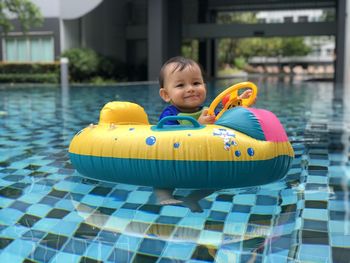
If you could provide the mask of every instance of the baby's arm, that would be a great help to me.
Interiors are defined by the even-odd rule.
[[[201,124],[213,124],[215,121],[215,116],[213,115],[208,115],[208,109],[204,109],[202,112],[202,113],[198,119],[198,122]]]

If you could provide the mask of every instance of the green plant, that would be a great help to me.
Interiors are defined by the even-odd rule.
[[[99,65],[99,57],[97,53],[91,49],[83,48],[74,48],[66,51],[62,53],[61,57],[66,57],[69,61],[69,73],[71,81],[75,82],[79,82],[86,81],[91,78],[95,76],[98,71]]]
[[[102,78],[104,79],[111,80],[126,80],[127,78],[127,67],[125,63],[123,63],[116,59],[112,57],[105,56],[99,55],[99,63],[97,75]]]
[[[20,73],[22,74],[0,74],[0,83],[57,83],[59,82],[59,78],[58,74],[53,73],[37,74],[32,74],[28,73],[26,74]]]
[[[0,74],[22,74],[20,73],[27,74],[39,74],[50,73],[54,73],[58,74],[60,69],[60,65],[59,62],[47,63],[29,63],[17,62],[19,63],[11,62],[1,62],[0,65]]]
[[[234,64],[236,68],[240,69],[244,69],[244,68],[246,65],[246,61],[244,57],[238,57],[234,59]]]

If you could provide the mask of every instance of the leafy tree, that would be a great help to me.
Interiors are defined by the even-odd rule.
[[[245,38],[239,39],[227,38],[219,40],[219,53],[218,57],[221,64],[236,64],[237,60],[241,59],[246,60],[250,57],[255,56],[264,56],[268,57],[285,56],[304,56],[311,52],[311,48],[304,42],[304,38],[300,37],[291,37],[287,38],[283,37],[272,37],[268,38]],[[218,13],[217,23],[221,24],[238,23],[257,23],[255,13],[249,12],[240,12],[236,13],[228,12]]]
[[[13,18],[17,18],[19,21],[23,31],[26,32],[32,27],[41,25],[43,21],[43,18],[40,11],[38,7],[29,0],[0,0],[0,27],[5,34],[14,28],[12,21]]]
[[[281,53],[282,56],[304,56],[310,53],[311,52],[311,48],[307,45],[305,43],[303,38],[301,37],[292,37],[288,38],[282,38],[281,49],[282,52]]]
[[[238,51],[240,43],[240,39],[228,38],[219,40],[219,62],[226,64],[231,64],[237,56]],[[230,24],[237,23],[235,24],[250,23],[256,23],[257,20],[254,12],[219,12],[217,19],[217,24]]]

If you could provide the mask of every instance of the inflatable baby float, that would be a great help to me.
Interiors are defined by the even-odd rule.
[[[70,160],[79,173],[89,178],[113,182],[167,188],[182,188],[211,189],[244,187],[271,183],[284,177],[290,168],[294,155],[293,149],[283,127],[278,119],[272,112],[262,109],[248,107],[255,99],[257,92],[257,88],[252,82],[244,82],[232,86],[219,95],[210,106],[208,111],[212,114],[220,102],[225,101],[225,105],[218,115],[214,125],[201,125],[193,118],[186,116],[172,116],[162,119],[155,125],[149,124],[147,114],[141,106],[128,102],[108,102],[101,111],[98,125],[88,126],[76,134],[70,143],[69,150]],[[249,99],[239,99],[238,91],[245,88],[250,88],[253,92]],[[167,125],[163,124],[170,119],[183,120],[187,121],[189,125]]]

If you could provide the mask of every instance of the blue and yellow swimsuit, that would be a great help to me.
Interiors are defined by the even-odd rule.
[[[163,119],[164,117],[171,116],[188,116],[192,117],[197,120],[200,116],[202,113],[203,109],[205,109],[205,107],[201,106],[199,111],[191,113],[185,113],[181,112],[173,105],[169,105],[169,106],[165,108],[159,118],[159,120]],[[190,122],[185,120],[170,120],[166,122],[163,124],[168,125],[177,125],[181,124],[182,125],[186,125],[190,124]]]

